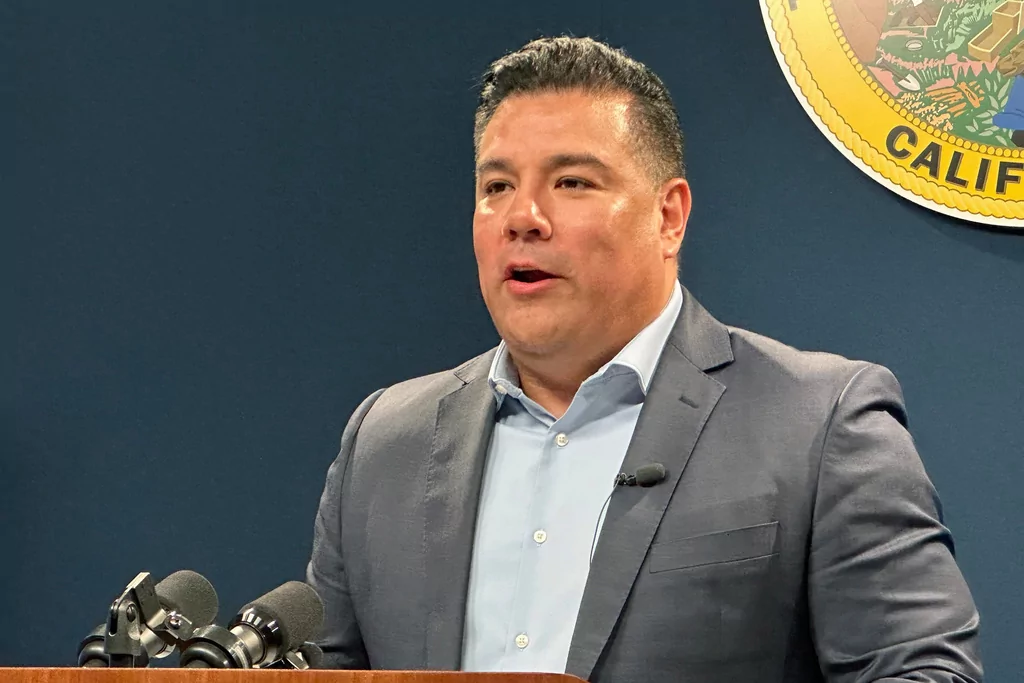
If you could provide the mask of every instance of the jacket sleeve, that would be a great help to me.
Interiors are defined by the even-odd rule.
[[[370,662],[362,640],[349,591],[341,542],[343,484],[349,460],[363,419],[384,390],[382,389],[365,399],[352,415],[343,433],[339,453],[329,469],[315,522],[312,554],[307,569],[307,581],[318,593],[324,602],[325,612],[324,624],[318,643],[324,652],[323,668],[346,669],[370,669]]]
[[[983,680],[978,647],[979,616],[968,588],[954,558],[953,540],[942,519],[939,501],[907,429],[902,393],[896,378],[887,369],[869,364],[858,370],[838,397],[824,437],[813,518],[808,569],[808,587],[812,630],[821,668],[827,680],[836,683],[896,682],[973,683]]]

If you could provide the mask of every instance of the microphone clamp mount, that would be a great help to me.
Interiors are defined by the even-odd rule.
[[[105,666],[124,668],[137,668],[146,667],[150,660],[149,652],[159,652],[157,658],[169,655],[176,646],[192,637],[196,626],[185,615],[164,609],[157,595],[154,582],[149,572],[141,572],[128,585],[118,598],[111,604],[106,623],[93,630],[79,645],[79,666]]]

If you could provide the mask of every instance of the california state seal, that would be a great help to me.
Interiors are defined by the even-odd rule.
[[[807,113],[831,142],[861,170],[896,193],[927,208],[974,222],[1024,230],[1024,0],[760,0],[766,27],[783,72]]]

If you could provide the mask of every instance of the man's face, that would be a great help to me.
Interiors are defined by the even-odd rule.
[[[474,244],[482,293],[497,330],[515,354],[543,357],[566,351],[599,356],[606,347],[622,346],[661,310],[675,279],[675,260],[689,208],[689,190],[682,179],[657,187],[627,127],[631,102],[627,95],[593,95],[572,91],[513,96],[502,102],[483,133],[477,161],[476,208],[474,216]],[[672,227],[674,212],[683,223]]]

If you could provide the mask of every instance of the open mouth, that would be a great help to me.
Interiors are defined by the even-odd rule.
[[[510,279],[518,282],[531,283],[537,282],[548,279],[554,278],[555,276],[542,270],[534,269],[517,270],[512,271]]]

